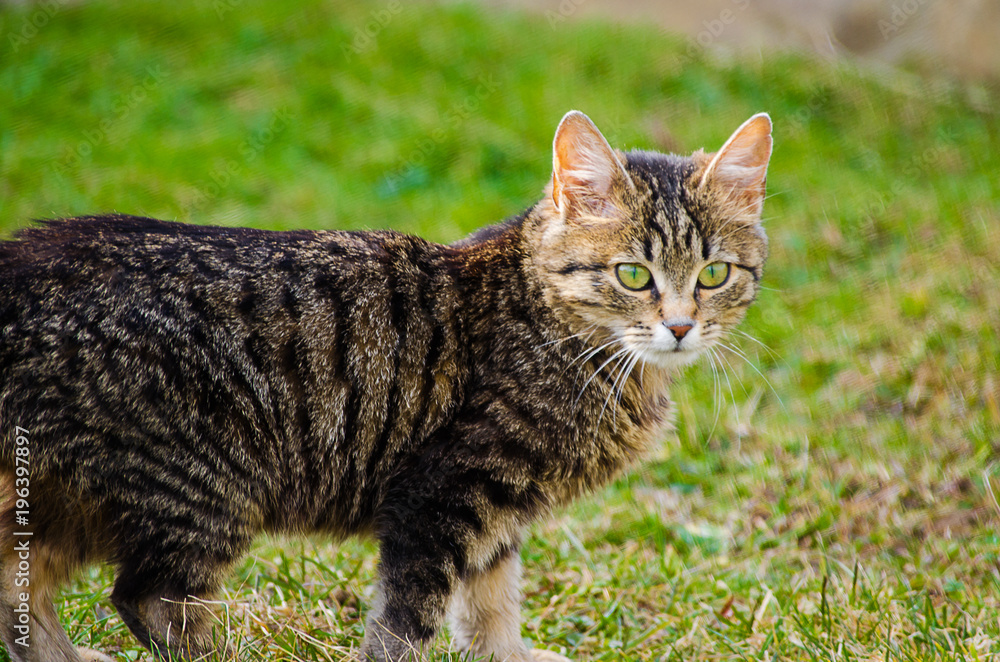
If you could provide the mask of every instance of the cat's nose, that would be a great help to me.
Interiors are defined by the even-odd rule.
[[[690,324],[676,324],[667,326],[677,341],[679,343],[694,326]]]

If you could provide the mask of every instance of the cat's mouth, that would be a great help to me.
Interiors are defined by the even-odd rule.
[[[668,320],[657,325],[648,341],[648,347],[643,348],[653,362],[671,367],[682,365],[687,365],[697,359],[705,349],[705,344],[701,334],[700,326],[693,320]]]
[[[672,329],[664,323],[651,331],[640,327],[631,327],[620,330],[616,335],[621,347],[645,363],[664,368],[679,368],[687,366],[694,362],[707,351],[712,341],[702,336],[699,324],[694,324],[688,328],[680,330]]]
[[[696,361],[704,353],[705,347],[685,347],[680,342],[671,347],[665,347],[652,344],[646,347],[638,348],[637,352],[641,357],[643,361],[665,368],[676,368],[685,367]]]

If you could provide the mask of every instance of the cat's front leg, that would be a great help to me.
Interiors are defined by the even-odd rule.
[[[423,652],[443,624],[452,591],[458,581],[459,567],[464,558],[463,545],[456,533],[463,528],[450,514],[436,510],[401,509],[385,515],[385,527],[381,533],[378,597],[367,619],[365,636],[361,649],[361,659],[367,662],[418,662],[424,659]]]
[[[521,566],[518,550],[510,550],[482,570],[470,570],[456,589],[450,611],[451,625],[457,647],[488,659],[492,655],[493,659],[526,662],[531,659],[521,637],[520,603],[521,599],[520,587]]]
[[[457,646],[463,650],[467,650],[484,659],[503,660],[511,662],[570,662],[567,658],[549,651],[527,649],[521,636],[521,621],[520,617],[521,595],[520,589],[521,565],[518,549],[508,551],[485,569],[468,572],[456,590],[451,607],[451,623]]]
[[[404,589],[386,576],[396,574],[392,569],[387,569],[384,558],[379,565],[382,576],[379,584],[378,596],[366,621],[365,636],[361,648],[360,659],[364,662],[422,662],[428,645],[434,637],[444,619],[442,605],[448,601],[438,590],[428,591],[422,581],[415,578],[415,574],[426,574],[426,569],[408,572],[413,585]]]

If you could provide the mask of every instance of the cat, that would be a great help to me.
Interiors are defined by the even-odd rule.
[[[111,600],[129,630],[157,655],[189,660],[220,649],[205,602],[259,533],[372,536],[379,543],[378,598],[368,613],[360,657],[380,662],[418,659],[446,621],[458,647],[488,659],[520,662],[567,659],[523,644],[519,616],[520,546],[527,526],[550,510],[613,479],[671,429],[670,376],[698,357],[740,322],[756,297],[768,248],[761,217],[772,140],[770,118],[761,112],[743,123],[717,153],[683,157],[644,151],[616,152],[586,115],[572,110],[554,134],[553,172],[542,199],[523,213],[447,246],[390,231],[354,232],[270,231],[190,225],[114,214],[45,221],[0,244],[0,576],[0,636],[16,662],[107,660],[100,652],[75,648],[59,624],[52,601],[60,585],[84,565],[107,561],[117,569]]]

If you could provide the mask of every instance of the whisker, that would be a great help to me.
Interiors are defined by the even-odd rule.
[[[723,222],[715,232],[714,237],[720,241],[721,241],[738,232],[742,229],[740,226],[725,235],[721,235],[722,230],[726,229],[726,226],[738,219],[753,208],[754,203],[750,203],[736,210],[732,214],[727,220]],[[770,219],[769,218],[762,217],[759,222],[763,223]]]
[[[578,333],[567,336],[566,337],[550,341],[543,343],[537,346],[536,349],[540,349],[550,345],[557,344],[576,338],[587,336],[591,336],[594,332],[596,328],[596,324],[591,326]]]
[[[786,409],[780,396],[774,388],[770,381],[756,365],[752,362],[748,356],[739,349],[720,340],[718,342],[719,347],[728,350],[741,358],[762,378],[764,382],[776,397],[783,410]]]
[[[739,228],[724,236],[719,235],[726,226],[735,221],[755,207],[757,203],[751,202],[739,208],[732,213],[727,220],[723,222],[715,232],[715,237],[721,240],[739,231]]]
[[[616,398],[616,405],[613,411],[613,423],[617,429],[617,413],[620,408],[622,398],[624,394],[624,390],[637,362],[640,358],[639,354],[634,352],[628,357],[626,367],[622,372],[617,383],[618,386]]]
[[[733,377],[737,379],[738,373],[734,366],[729,362],[725,355],[720,353],[719,356],[723,360],[733,373]],[[746,397],[749,398],[750,394],[742,380],[737,380]],[[722,340],[716,342],[721,349],[723,346]],[[727,345],[726,349],[730,349]]]
[[[733,218],[725,222],[719,229],[715,236],[720,242],[735,234],[745,228],[738,226],[723,236],[719,234],[723,228],[731,222],[736,220],[736,217]]]
[[[598,347],[587,351],[582,354],[583,358],[579,356],[564,368],[564,373],[575,363],[579,360],[580,362],[577,372],[574,378],[574,387],[575,387],[581,375],[589,362],[602,351],[620,341],[614,339]]]
[[[726,380],[732,403],[733,403],[737,427],[737,438],[739,443],[741,438],[739,433],[742,428],[742,425],[740,420],[739,409],[735,400],[735,396],[726,366],[729,365],[728,363],[720,353],[715,353],[714,347],[712,349],[713,352],[720,361],[720,367]]]
[[[616,339],[614,339],[598,347],[594,348],[587,347],[565,367],[562,374],[580,360],[583,359],[581,367],[587,363],[590,359],[604,349],[618,342]]]
[[[713,376],[713,392],[714,416],[713,425],[708,434],[707,438],[709,441],[717,428],[721,412],[720,400],[721,398],[721,384],[716,363],[715,353],[713,348],[709,348],[708,355]]]
[[[618,373],[615,377],[603,404],[598,420],[597,426],[599,427],[604,413],[615,394],[616,387],[618,383],[625,371],[631,358],[631,354],[624,354],[618,361],[613,372],[618,369]],[[615,427],[617,427],[616,415],[615,415],[614,422]],[[616,414],[617,408],[617,402],[616,404],[615,413]]]
[[[781,360],[781,357],[770,347],[758,339],[751,335],[739,329],[735,329],[736,332],[748,339],[754,342],[767,351],[771,356],[777,360]]]
[[[635,367],[638,363],[642,362],[642,366],[643,368],[646,362],[642,359],[642,355],[637,352],[634,356],[633,362],[628,371],[628,377],[630,378],[634,371]],[[624,397],[624,389],[627,383],[623,382],[622,387],[619,393],[619,400]],[[640,369],[640,379],[639,386],[641,392],[642,390],[642,386],[641,382],[642,376],[642,367]]]
[[[629,351],[628,348],[622,348],[613,354],[590,376],[581,389],[574,403],[574,407],[577,406],[588,385],[600,374],[604,367],[623,354]]]

